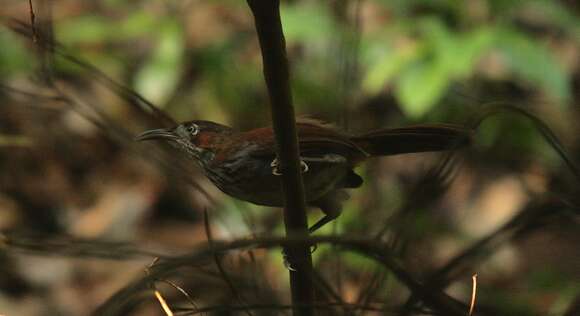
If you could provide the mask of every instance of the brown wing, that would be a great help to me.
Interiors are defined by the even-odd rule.
[[[319,124],[314,121],[303,122],[299,121],[297,124],[300,152],[302,156],[321,156],[327,154],[336,154],[341,155],[350,159],[359,159],[368,155],[363,150],[348,138],[348,136],[342,134],[329,127]],[[259,128],[242,134],[243,140],[260,140],[261,145],[259,150],[252,151],[252,155],[261,156],[275,156],[274,148],[275,144],[271,127]]]

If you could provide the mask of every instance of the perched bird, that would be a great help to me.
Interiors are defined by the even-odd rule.
[[[355,136],[340,132],[329,126],[313,120],[306,120],[297,122],[297,128],[305,194],[307,204],[321,209],[325,216],[308,229],[313,232],[340,215],[343,201],[349,197],[343,189],[359,188],[363,182],[362,178],[354,172],[354,168],[369,157],[456,149],[469,143],[472,131],[456,125],[438,124],[415,125],[406,127],[381,129]],[[164,140],[181,149],[202,168],[206,176],[223,192],[238,199],[265,206],[283,206],[283,195],[276,156],[274,135],[272,127],[265,127],[243,132],[237,131],[228,126],[208,121],[197,120],[182,123],[172,128],[149,130],[138,136],[136,140]]]

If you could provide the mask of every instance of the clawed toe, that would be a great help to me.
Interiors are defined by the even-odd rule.
[[[288,270],[293,272],[297,271],[291,264],[289,260],[289,256],[287,251],[286,248],[284,248],[282,249],[283,263],[284,267]]]
[[[318,246],[319,245],[315,243],[315,244],[312,245],[311,248],[310,252],[311,254],[315,252],[317,250]]]

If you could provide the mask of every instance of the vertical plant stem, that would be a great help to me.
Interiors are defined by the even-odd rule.
[[[270,98],[273,125],[277,146],[277,153],[282,175],[281,179],[285,197],[284,219],[287,236],[303,236],[308,234],[304,188],[301,175],[298,141],[289,78],[289,69],[279,10],[279,0],[246,0],[254,16],[256,28],[262,53],[264,75]],[[296,271],[289,271],[294,315],[313,315],[313,309],[312,305],[314,300],[312,270],[312,261],[309,246],[305,244],[298,244],[290,246],[286,249],[290,263]]]

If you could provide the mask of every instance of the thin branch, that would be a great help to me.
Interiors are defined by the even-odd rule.
[[[383,286],[386,278],[386,274],[384,269],[377,268],[372,275],[371,282],[359,293],[359,297],[357,298],[356,302],[362,306],[367,306],[371,304],[371,300],[379,289]],[[360,309],[361,313],[365,310],[364,308]]]
[[[253,14],[263,59],[263,71],[269,94],[272,112],[273,127],[275,134],[277,156],[282,174],[281,178],[285,201],[284,220],[287,235],[297,235],[306,236],[308,232],[304,191],[299,158],[298,140],[289,79],[289,70],[279,8],[280,0],[246,0]],[[312,272],[312,260],[310,250],[306,245],[297,244],[287,249],[290,263],[295,271],[290,271],[290,281],[293,305],[300,306],[294,309],[295,315],[313,315],[314,311],[311,306],[314,301],[314,296]]]
[[[141,259],[155,257],[166,258],[167,255],[148,250],[139,248],[130,243],[106,241],[107,240],[83,239],[77,238],[70,236],[26,235],[12,234],[0,234],[1,244],[2,250],[10,252],[21,252],[35,255],[50,256],[62,256],[84,258],[90,258],[116,260]]]
[[[32,41],[37,44],[38,38],[36,27],[36,18],[33,7],[32,0],[28,0],[29,6],[30,23],[32,32]]]
[[[327,303],[323,304],[313,304],[312,307],[319,310],[328,310],[342,307],[350,309],[363,309],[370,312],[395,313],[397,309],[379,306],[381,304],[374,304],[378,306],[364,306],[356,304],[338,303]],[[217,313],[222,312],[233,312],[247,308],[242,306],[228,305],[221,305],[209,306],[195,311],[175,309],[182,315],[196,315],[205,312]],[[249,308],[256,310],[286,310],[293,309],[294,305],[272,304],[256,304],[247,306]]]
[[[187,300],[194,309],[199,310],[199,308],[189,293],[179,286],[173,282],[169,280],[163,279],[156,280],[158,281],[169,285],[181,293]]]
[[[161,282],[165,283],[169,285],[178,291],[185,296],[188,301],[196,311],[199,309],[197,305],[189,294],[182,288],[176,284],[168,280],[164,279],[156,279],[149,285],[154,292],[155,296],[161,305],[164,311],[169,315],[173,315],[173,313],[166,302],[161,293],[157,288],[155,282]],[[159,260],[159,258],[154,258],[150,265],[145,269],[146,274],[149,275],[151,267],[153,267]]]
[[[147,287],[152,280],[166,277],[176,272],[181,268],[197,265],[201,262],[206,262],[216,253],[230,251],[236,249],[246,249],[250,247],[263,248],[269,248],[279,246],[289,247],[298,245],[309,246],[313,244],[331,243],[339,246],[345,250],[359,253],[379,263],[392,272],[394,276],[416,296],[432,309],[445,315],[456,316],[464,316],[469,306],[458,301],[436,288],[425,286],[411,275],[393,255],[385,244],[372,239],[348,239],[343,237],[329,236],[320,237],[264,238],[250,240],[246,239],[238,240],[226,243],[215,241],[212,247],[206,246],[190,254],[161,261],[151,268],[150,274],[129,284],[114,295],[95,311],[93,315],[117,315],[132,298]],[[304,310],[306,306],[300,305],[297,309]]]
[[[174,316],[174,314],[170,307],[168,305],[166,301],[158,290],[156,290],[155,289],[154,294],[161,306],[163,310],[167,316]]]
[[[426,278],[425,285],[433,289],[442,290],[464,273],[467,266],[471,268],[477,265],[479,261],[487,257],[502,245],[520,236],[520,234],[533,225],[544,216],[552,216],[558,213],[553,211],[564,209],[568,207],[565,203],[555,198],[549,198],[545,200],[534,201],[504,224],[476,242],[449,260],[445,265],[438,269]],[[404,305],[403,310],[409,312],[417,301],[418,297],[412,294]],[[549,210],[548,214],[545,210]],[[404,313],[401,315],[408,315]]]
[[[214,253],[213,257],[217,268],[222,278],[227,285],[234,296],[239,301],[242,306],[247,305],[243,299],[240,293],[235,286],[234,283],[228,275],[222,265],[221,260],[217,253]],[[204,210],[204,224],[206,235],[208,243],[211,248],[213,245],[213,240],[210,226],[209,221],[207,210]],[[245,310],[245,313],[249,316],[253,316],[249,310]]]
[[[154,117],[157,121],[165,126],[172,126],[177,124],[174,119],[161,110],[141,95],[130,88],[114,80],[97,67],[89,62],[73,55],[67,52],[65,47],[57,41],[47,42],[40,37],[38,45],[50,45],[52,52],[62,59],[75,65],[88,74],[96,82],[113,91],[135,109],[142,113],[149,114]],[[25,37],[34,37],[34,32],[26,23],[16,20],[12,20],[9,26],[15,33]]]
[[[473,281],[472,288],[472,294],[470,304],[469,312],[468,314],[469,316],[473,315],[474,308],[475,308],[477,288],[477,274],[474,274],[472,277],[472,283]]]
[[[326,281],[322,275],[315,270],[313,275],[317,291],[317,299],[320,294],[324,294],[335,300],[339,304],[343,304],[344,307],[343,314],[347,316],[354,315],[354,313],[349,309],[348,304],[342,298],[338,293],[336,293],[329,283]]]
[[[504,102],[495,102],[488,104],[483,113],[474,118],[472,125],[475,129],[485,120],[494,115],[505,113],[514,113],[522,116],[530,120],[534,125],[538,131],[546,141],[556,152],[564,162],[578,182],[580,182],[580,167],[575,163],[557,137],[547,124],[542,120],[530,112],[520,107]]]
[[[163,310],[167,316],[174,316],[173,312],[167,303],[165,299],[161,293],[157,288],[155,284],[155,280],[151,282],[150,287],[153,291],[156,298]],[[158,262],[159,258],[154,258],[154,259],[145,270],[145,274],[149,275],[149,271],[152,266],[157,262]]]

